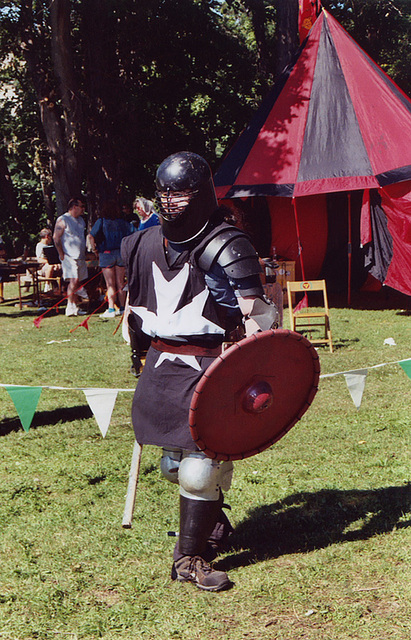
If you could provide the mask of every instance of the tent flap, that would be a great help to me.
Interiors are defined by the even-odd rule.
[[[381,197],[377,190],[373,190],[370,194],[370,209],[371,237],[369,242],[364,246],[365,264],[371,275],[382,283],[384,283],[386,278],[387,272],[393,256],[393,240],[388,228],[388,223],[387,218],[381,204]]]
[[[388,230],[392,238],[392,259],[389,266],[385,280],[385,284],[407,295],[411,295],[411,182],[392,185],[380,190],[381,195],[382,207],[387,217],[388,223]]]

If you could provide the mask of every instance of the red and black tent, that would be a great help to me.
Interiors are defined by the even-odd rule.
[[[312,278],[317,276],[324,261],[329,243],[329,224],[333,225],[333,213],[330,209],[344,191],[344,199],[350,203],[352,195],[361,218],[361,235],[358,229],[358,241],[365,245],[369,272],[380,281],[411,296],[411,101],[356,43],[330,14],[323,10],[297,54],[295,60],[284,72],[214,175],[218,198],[224,202],[239,203],[252,197],[265,197],[271,213],[271,240],[280,254],[289,259],[302,258],[302,277]],[[348,228],[352,224],[351,213],[348,217]],[[344,237],[345,246],[352,239]]]

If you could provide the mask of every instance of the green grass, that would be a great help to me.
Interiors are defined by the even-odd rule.
[[[91,319],[89,333],[83,327],[69,333],[80,321],[60,314],[45,319],[37,330],[31,322],[38,312],[28,308],[21,311],[11,302],[0,306],[0,340],[2,348],[1,383],[70,387],[67,391],[43,389],[30,432],[23,432],[8,392],[0,389],[0,640],[174,639],[321,640],[409,640],[411,633],[411,556],[410,413],[411,381],[397,364],[369,370],[361,409],[355,410],[343,377],[323,378],[312,406],[302,419],[278,444],[258,456],[236,463],[233,484],[225,499],[233,507],[229,517],[236,526],[232,548],[219,562],[235,583],[231,590],[217,594],[203,593],[191,585],[172,583],[169,576],[174,539],[166,534],[179,528],[177,488],[160,477],[158,449],[144,447],[133,529],[125,530],[121,526],[133,441],[130,419],[131,393],[119,392],[107,436],[103,440],[80,387],[132,388],[135,380],[129,373],[129,349],[119,333],[113,336],[114,322]],[[319,349],[322,373],[338,372],[411,358],[410,312],[402,307],[359,309],[359,302],[351,309],[332,304],[331,324],[336,350]],[[386,337],[394,337],[397,346],[383,345]],[[6,298],[14,292],[14,284],[6,284]],[[386,301],[376,296],[380,308]]]

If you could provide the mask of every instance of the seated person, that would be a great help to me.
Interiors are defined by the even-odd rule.
[[[60,262],[51,265],[44,251],[45,248],[54,248],[51,229],[47,228],[43,228],[40,232],[40,241],[37,243],[35,252],[37,260],[42,266],[38,272],[38,275],[45,278],[53,278],[61,276],[62,270]],[[52,288],[46,284],[46,290],[50,290]]]
[[[52,240],[52,233],[51,229],[45,228],[40,231],[40,241],[37,243],[35,252],[37,261],[43,265],[39,271],[40,276],[48,278],[52,278],[61,275],[61,264],[50,264],[45,254],[44,249],[46,247],[50,247],[54,246]]]

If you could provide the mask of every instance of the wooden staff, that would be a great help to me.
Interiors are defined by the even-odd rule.
[[[139,472],[143,445],[141,445],[135,440],[129,476],[128,489],[127,488],[126,501],[123,515],[122,526],[124,528],[131,528],[135,503]]]
[[[135,440],[129,475],[129,479],[125,505],[122,523],[123,528],[131,528],[135,503],[139,472],[143,445],[141,445]],[[129,333],[128,328],[128,316],[130,312],[129,303],[129,293],[127,295],[124,312],[114,334],[122,323],[123,325],[123,336],[126,341]],[[143,369],[145,362],[145,358],[141,358],[141,365]]]

